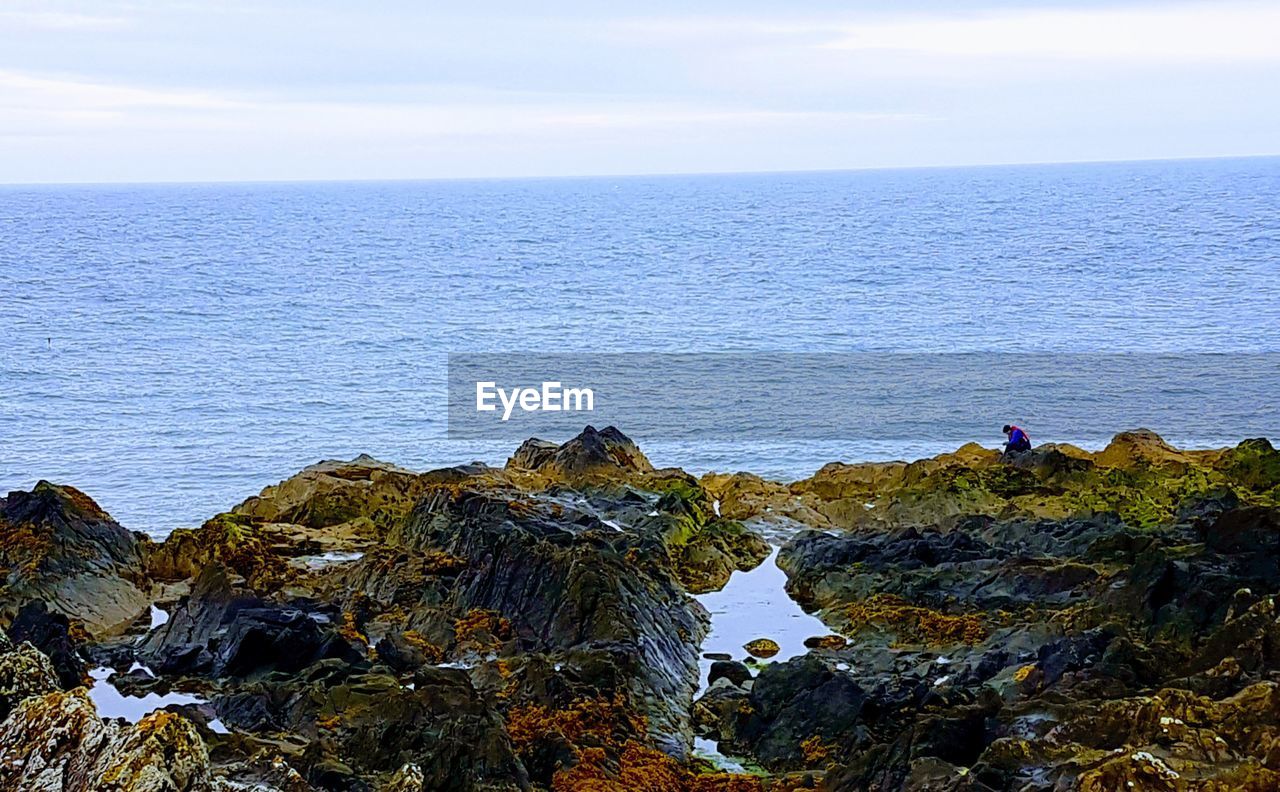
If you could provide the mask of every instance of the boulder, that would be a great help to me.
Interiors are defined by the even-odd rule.
[[[26,603],[19,611],[9,629],[9,637],[16,643],[28,642],[47,656],[57,672],[59,685],[68,690],[83,684],[86,677],[86,667],[77,650],[76,643],[70,634],[71,625],[69,619],[61,613],[50,613],[42,600]]]
[[[588,425],[579,435],[559,446],[552,448],[550,443],[535,438],[525,442],[508,461],[506,469],[538,473],[546,480],[574,484],[583,484],[625,480],[655,471],[652,464],[632,441],[619,430],[611,426],[599,431]]]
[[[449,604],[460,616],[476,610],[492,612],[509,621],[520,651],[600,650],[629,652],[635,657],[631,693],[649,723],[653,736],[665,750],[682,756],[690,739],[687,709],[698,680],[697,650],[708,625],[705,610],[686,595],[671,570],[661,538],[619,530],[591,517],[566,511],[562,505],[498,491],[459,491],[442,488],[421,503],[404,526],[389,533],[388,541],[418,552],[438,551],[463,561],[449,596]]]
[[[196,581],[190,595],[179,604],[166,623],[151,632],[139,648],[139,656],[158,673],[205,674],[214,677],[242,677],[271,670],[294,671],[323,658],[341,658],[353,663],[363,660],[363,653],[339,627],[338,614],[305,604],[291,605],[268,601],[233,586],[225,567],[217,563],[207,568]]]
[[[193,726],[179,715],[164,711],[153,712],[132,726],[101,720],[83,687],[67,692],[54,692],[25,699],[0,726],[0,788],[36,792],[98,792],[107,788],[132,792],[209,792],[214,787],[207,750]]]
[[[4,720],[16,706],[29,697],[43,695],[60,689],[56,671],[47,657],[28,642],[15,645],[0,632],[0,721]]]
[[[780,650],[779,645],[771,639],[767,638],[757,638],[744,645],[744,648],[751,656],[759,658],[769,658],[775,656]]]
[[[363,517],[380,526],[408,514],[428,482],[413,472],[362,454],[349,461],[326,460],[308,467],[286,480],[267,487],[257,496],[251,497],[235,507],[232,512],[269,523],[292,523],[314,528],[330,527]]]
[[[144,572],[139,537],[121,527],[89,497],[75,488],[39,481],[31,492],[14,491],[0,501],[0,566],[6,574],[0,590],[0,616],[10,620],[24,604],[33,601],[45,601],[49,610],[69,617],[94,636],[107,636],[121,632],[149,607],[148,580]]]
[[[733,685],[739,687],[748,681],[752,679],[752,674],[745,664],[734,661],[714,661],[710,667],[707,681],[708,685],[714,684],[719,679],[726,679]]]

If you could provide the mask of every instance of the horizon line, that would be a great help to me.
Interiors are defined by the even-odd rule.
[[[399,184],[449,182],[547,181],[737,176],[832,174],[894,171],[940,170],[955,170],[1083,165],[1162,163],[1280,158],[1280,152],[1268,153],[1166,156],[1138,158],[1080,159],[1033,161],[1001,161],[955,164],[892,165],[838,168],[815,168],[743,170],[665,171],[630,173],[596,173],[529,175],[467,176],[421,176],[382,178],[368,177],[343,178],[217,179],[119,180],[93,181],[58,180],[14,182],[0,180],[1,187],[187,186],[246,184],[273,185],[340,184]]]

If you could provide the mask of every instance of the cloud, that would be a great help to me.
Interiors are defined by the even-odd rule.
[[[132,108],[154,108],[200,110],[225,110],[240,107],[242,103],[208,92],[162,89],[139,86],[97,82],[75,78],[52,77],[13,71],[0,71],[0,113],[19,109],[67,112],[82,111],[120,111]]]
[[[1277,35],[1280,30],[1280,5],[1273,3],[1240,3],[1224,2],[1181,5],[1141,5],[1113,8],[1011,9],[968,14],[904,16],[840,25],[836,38],[819,46],[825,49],[865,51],[897,51],[968,57],[1038,57],[1094,60],[1167,61],[1280,61]]]
[[[41,135],[72,132],[79,128],[111,126],[153,130],[187,128],[202,125],[220,129],[294,134],[303,139],[321,136],[365,138],[370,140],[465,135],[557,134],[574,130],[634,130],[709,127],[773,127],[789,125],[837,125],[926,121],[930,118],[921,114],[885,112],[778,111],[748,107],[720,106],[714,103],[607,100],[571,100],[549,96],[533,100],[523,93],[504,98],[492,93],[480,101],[297,101],[279,97],[255,97],[97,82],[0,70],[0,121],[11,136],[37,127]]]
[[[0,10],[0,25],[10,30],[55,31],[89,30],[98,31],[119,29],[129,25],[129,20],[122,17],[104,16],[65,12],[40,11]]]

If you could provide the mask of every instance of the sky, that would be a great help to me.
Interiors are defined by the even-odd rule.
[[[680,2],[396,2],[129,0],[0,0],[0,183],[500,177],[837,169],[1280,154],[1280,0],[1152,2],[904,0],[898,2],[711,0]]]

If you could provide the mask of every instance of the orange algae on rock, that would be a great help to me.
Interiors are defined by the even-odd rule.
[[[949,615],[930,608],[914,605],[899,597],[886,594],[877,594],[867,599],[848,605],[844,612],[854,631],[880,626],[886,627],[900,634],[903,639],[912,640],[931,645],[959,643],[976,644],[985,639],[988,631],[981,618],[974,614]]]

